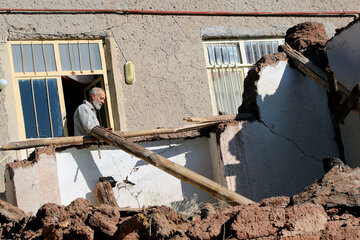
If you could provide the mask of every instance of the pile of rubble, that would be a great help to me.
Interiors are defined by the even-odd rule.
[[[2,239],[252,239],[256,238],[269,239],[360,239],[360,168],[353,169],[344,166],[333,168],[321,179],[312,184],[303,192],[290,198],[282,196],[269,198],[254,204],[231,207],[216,208],[211,204],[207,203],[202,206],[201,213],[186,218],[181,214],[166,206],[147,207],[138,212],[130,211],[124,212],[117,208],[107,205],[93,206],[85,199],[77,199],[68,206],[62,206],[50,203],[41,207],[35,216],[28,216],[20,209],[2,201],[0,203],[1,235]]]

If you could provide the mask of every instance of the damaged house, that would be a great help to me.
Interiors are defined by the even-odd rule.
[[[347,6],[341,1],[336,1],[330,6],[318,0],[316,13],[310,0],[295,9],[294,2],[237,3],[199,2],[173,4],[163,1],[133,3],[106,1],[98,5],[96,9],[88,8],[88,1],[63,3],[64,10],[46,2],[38,2],[19,9],[16,1],[12,1],[13,7],[2,10],[1,72],[4,84],[0,94],[0,125],[2,151],[0,155],[4,167],[6,200],[27,212],[36,213],[41,206],[49,202],[66,205],[78,198],[84,198],[96,205],[94,190],[101,177],[111,177],[114,184],[112,190],[119,207],[140,208],[145,205],[170,205],[191,199],[201,202],[213,201],[213,196],[121,150],[89,137],[73,137],[72,114],[93,86],[104,87],[108,100],[99,115],[102,125],[124,133],[126,138],[255,202],[274,195],[293,195],[323,176],[323,157],[341,157],[352,167],[359,166],[357,140],[357,113],[353,111],[344,119],[336,118],[340,97],[345,100],[357,83],[356,61],[358,56],[356,40],[359,24],[352,6]],[[325,46],[330,70],[334,72],[339,85],[337,94],[331,90],[330,79],[322,66]],[[201,123],[188,125],[183,120],[184,116]],[[336,96],[331,104],[325,87]],[[334,36],[335,29],[348,26]],[[318,23],[308,23],[289,28],[304,21]],[[228,114],[216,116],[219,112]]]

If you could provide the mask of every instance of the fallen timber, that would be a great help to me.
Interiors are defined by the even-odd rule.
[[[234,192],[207,178],[171,161],[164,157],[141,146],[126,139],[120,135],[107,130],[101,127],[96,127],[91,130],[91,135],[104,141],[138,158],[143,160],[181,180],[194,186],[232,205],[247,204],[254,203],[253,201]]]
[[[327,79],[327,76],[325,71],[321,69],[312,62],[301,53],[293,49],[286,43],[280,46],[283,52],[285,52],[289,59],[295,66],[297,68],[304,74],[312,79],[321,86],[325,88],[329,92],[331,91],[331,87]],[[347,97],[351,95],[351,91],[345,87],[345,86],[338,82],[337,85],[338,89],[337,90],[340,95],[342,101],[344,101]],[[360,114],[360,103],[356,101],[356,105],[353,110]]]
[[[0,151],[17,150],[51,145],[58,146],[81,145],[86,144],[93,144],[99,142],[98,139],[90,135],[82,136],[64,137],[53,138],[35,139],[22,141],[9,143],[0,147]],[[194,130],[198,130],[204,128],[213,126],[219,123],[219,121],[211,121],[213,122],[200,123],[178,128],[164,128],[149,130],[144,130],[132,132],[117,132],[125,138],[132,138],[165,134],[179,133]]]

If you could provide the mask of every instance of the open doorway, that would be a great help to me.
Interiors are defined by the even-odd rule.
[[[70,76],[63,76],[61,77],[63,89],[65,103],[66,113],[66,122],[69,136],[74,136],[74,128],[73,115],[77,108],[83,101],[88,99],[89,93],[92,87],[99,87],[104,89],[104,80],[103,75],[72,75]],[[108,119],[108,107],[105,101],[104,105],[97,113],[100,124],[100,126],[107,127],[110,125]]]

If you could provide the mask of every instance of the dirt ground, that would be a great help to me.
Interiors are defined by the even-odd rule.
[[[247,205],[217,207],[209,203],[203,205],[200,212],[194,213],[189,217],[177,212],[166,206],[156,206],[144,208],[140,211],[122,211],[118,208],[106,205],[94,206],[84,199],[77,199],[67,206],[62,206],[50,203],[41,207],[35,216],[28,216],[21,210],[4,201],[0,201],[0,230],[2,239],[104,239],[230,239],[360,239],[360,168],[352,169],[344,165],[343,167],[334,167],[322,178],[306,188],[304,192],[290,197],[281,196],[265,199],[258,203]]]

